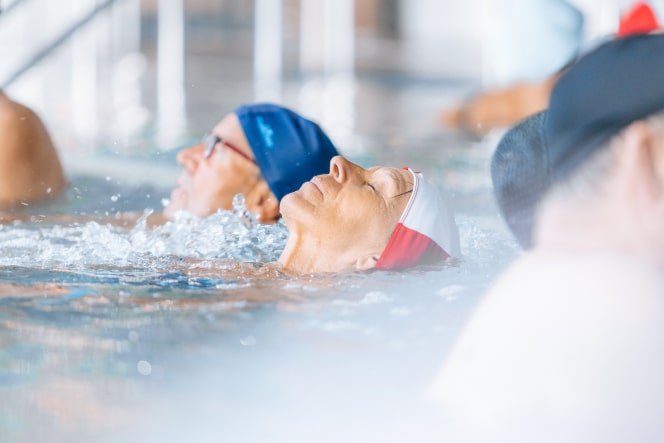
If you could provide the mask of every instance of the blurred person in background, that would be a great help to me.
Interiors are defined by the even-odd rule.
[[[607,441],[655,442],[664,440],[664,380],[664,231],[664,37],[661,33],[618,38],[598,47],[575,63],[553,88],[549,110],[525,120],[505,136],[513,143],[512,152],[504,152],[500,161],[519,189],[511,198],[519,200],[530,186],[542,195],[534,219],[533,248],[511,266],[492,287],[466,325],[433,386],[433,395],[439,400],[452,427],[467,441]],[[545,190],[539,189],[541,176],[550,177]]]
[[[330,159],[338,153],[330,139],[317,124],[284,107],[266,102],[240,106],[221,120],[203,142],[183,150],[176,156],[183,169],[177,181],[177,187],[172,191],[170,202],[162,214],[169,220],[178,211],[186,211],[199,217],[205,217],[221,209],[227,210],[232,209],[233,197],[238,194],[244,195],[247,209],[258,216],[258,220],[264,223],[272,223],[280,219],[279,202],[283,196],[298,189],[305,182],[314,176],[327,171]]]
[[[485,50],[488,65],[499,86],[476,94],[460,104],[443,110],[438,118],[442,126],[460,129],[471,134],[482,135],[494,129],[510,127],[521,119],[545,109],[548,105],[551,91],[557,81],[582,50],[584,35],[589,8],[584,8],[583,2],[571,2],[564,0],[511,0],[494,4],[496,15],[491,17],[490,23],[495,29],[490,34]],[[653,6],[647,2],[630,2],[624,5],[625,10],[620,19],[617,35],[619,37],[638,32],[649,32],[659,27]]]
[[[525,119],[505,134],[498,144],[492,156],[491,173],[495,196],[503,217],[522,248],[527,249],[532,247],[533,228],[536,209],[550,185],[552,171],[546,164],[548,157],[548,146],[543,137],[542,127],[547,113],[540,112],[531,118]],[[643,8],[639,6],[622,22],[618,38],[634,34],[659,33],[661,29],[648,8]],[[521,167],[525,161],[530,165],[526,168]]]
[[[177,159],[183,168],[169,203],[163,212],[152,214],[148,219],[148,224],[157,225],[174,218],[179,210],[203,218],[221,209],[232,210],[234,196],[240,193],[244,197],[247,210],[255,214],[260,222],[273,223],[279,219],[279,202],[284,195],[298,189],[302,183],[316,175],[327,171],[330,159],[338,153],[330,139],[316,123],[303,117],[290,109],[271,103],[258,103],[240,106],[221,120],[203,142],[185,149],[178,153]],[[53,149],[50,144],[50,155],[16,156],[2,166],[11,169],[19,169],[23,164],[35,173],[25,178],[27,184],[43,183],[46,174],[41,171],[58,171],[60,179],[58,187],[51,186],[51,193],[55,194],[65,186],[62,169]],[[137,221],[137,214],[118,214],[112,218],[104,217],[65,215],[47,217],[62,222],[76,222],[92,220],[130,226]],[[14,195],[16,200],[25,184],[18,186],[15,180],[7,180],[6,189]],[[31,217],[12,214],[0,217],[0,221],[7,222]]]

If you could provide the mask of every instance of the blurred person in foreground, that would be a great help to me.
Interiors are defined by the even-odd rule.
[[[493,173],[500,194],[512,203],[502,205],[507,217],[522,206],[520,201],[532,189],[538,198],[531,249],[502,275],[481,302],[460,335],[432,389],[457,435],[449,441],[572,442],[603,441],[664,441],[664,378],[664,218],[664,34],[649,34],[621,38],[605,43],[579,60],[554,86],[549,109],[520,123],[504,137]]]
[[[184,169],[177,180],[177,187],[172,191],[170,202],[163,212],[150,215],[147,223],[155,226],[173,218],[180,210],[203,218],[221,209],[228,210],[232,209],[234,195],[240,194],[244,196],[247,210],[257,215],[257,219],[263,223],[274,223],[280,218],[279,202],[284,195],[298,189],[301,184],[315,175],[326,171],[330,160],[338,151],[319,125],[284,107],[268,103],[241,105],[221,120],[203,142],[178,152],[177,159]],[[51,146],[52,156],[28,156],[12,159],[11,169],[25,165],[37,171],[60,171],[61,183],[53,193],[63,188],[64,180],[59,162]],[[137,220],[137,214],[119,214],[114,218],[103,217],[66,215],[48,218],[64,221],[76,222],[92,220],[130,226]],[[7,188],[18,198],[22,188],[11,181],[7,181]],[[3,222],[31,218],[19,215],[0,216]],[[40,183],[41,174],[32,174],[30,183]]]
[[[532,115],[547,108],[552,89],[576,57],[580,43],[572,44],[571,40],[580,40],[583,17],[577,9],[566,1],[541,0],[542,4],[522,5],[518,9],[525,7],[526,11],[521,11],[517,16],[538,11],[540,18],[548,25],[544,28],[551,34],[544,41],[555,48],[562,46],[575,47],[573,52],[566,51],[567,57],[558,62],[556,71],[539,79],[522,79],[502,88],[488,89],[477,94],[460,104],[441,111],[439,121],[443,127],[456,128],[479,136],[498,128],[508,128],[527,116]],[[616,37],[623,37],[631,34],[649,32],[660,27],[653,9],[647,2],[637,2],[621,16]],[[524,63],[549,54],[540,47],[534,46],[526,33],[534,31],[533,27],[541,22],[530,23],[526,15],[524,22],[528,24],[521,31],[519,37],[531,51],[519,54]],[[519,66],[519,60],[511,64]],[[510,52],[515,52],[514,48],[510,48]]]
[[[304,183],[299,190],[284,197],[281,204],[281,211],[290,235],[279,261],[285,271],[297,274],[376,269],[400,269],[422,264],[439,263],[451,257],[460,258],[459,237],[457,227],[446,197],[440,189],[421,174],[407,168],[374,167],[365,169],[337,155],[331,160],[328,174],[319,175]]]
[[[38,116],[29,108],[12,100],[0,90],[0,211],[12,210],[24,204],[52,198],[59,194],[66,184],[66,179],[55,148],[51,139],[44,125]]]

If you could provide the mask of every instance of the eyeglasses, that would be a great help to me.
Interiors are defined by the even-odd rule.
[[[224,140],[216,134],[212,133],[205,137],[203,141],[205,145],[205,148],[203,152],[203,158],[208,159],[212,154],[217,144],[221,143],[223,145],[235,152],[242,157],[254,164],[257,165],[256,160],[252,158],[247,154],[228,142]]]

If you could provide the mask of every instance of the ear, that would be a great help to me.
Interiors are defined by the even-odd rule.
[[[261,179],[249,192],[245,197],[246,206],[249,211],[257,215],[260,222],[265,223],[274,223],[280,218],[279,205],[276,197],[269,188],[266,181]]]
[[[644,180],[641,182],[647,186],[648,196],[660,199],[664,196],[664,137],[647,123],[643,121],[638,121],[633,123],[625,130],[624,135],[625,151],[623,161],[625,167],[632,173],[631,178],[638,180]]]
[[[624,157],[619,159],[628,165],[625,170],[628,174],[628,186],[624,188],[627,193],[626,197],[635,205],[629,212],[633,214],[639,224],[638,229],[642,238],[650,240],[652,249],[661,251],[664,244],[660,242],[664,237],[664,226],[661,222],[664,218],[664,136],[661,131],[645,122],[635,122],[626,129],[625,134]]]
[[[374,268],[379,258],[379,254],[369,254],[371,255],[366,255],[357,259],[354,267],[358,270],[365,271]]]

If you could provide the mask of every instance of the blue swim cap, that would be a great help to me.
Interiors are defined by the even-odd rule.
[[[316,175],[328,173],[331,158],[339,154],[328,137],[317,124],[284,107],[268,103],[259,103],[239,106],[234,112],[238,118],[264,178],[279,202],[283,196],[300,188],[302,184]]]

